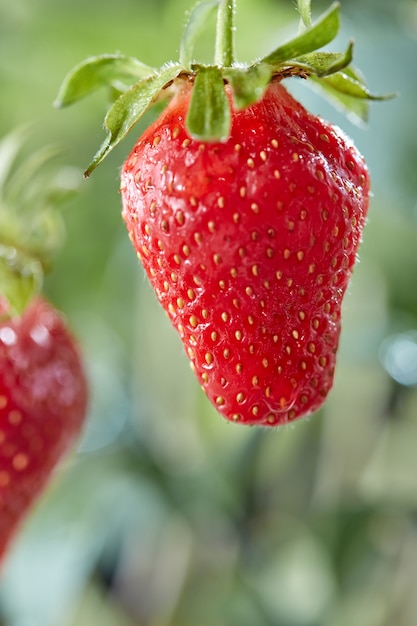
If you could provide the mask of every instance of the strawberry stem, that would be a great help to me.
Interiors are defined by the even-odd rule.
[[[236,0],[220,0],[217,17],[216,39],[215,50],[215,64],[221,67],[231,67],[234,63],[235,59],[234,38],[235,29],[234,25],[234,21],[236,4]]]

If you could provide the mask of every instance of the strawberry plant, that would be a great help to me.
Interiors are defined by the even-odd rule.
[[[79,434],[85,418],[87,401],[87,384],[79,348],[63,316],[40,295],[43,273],[50,265],[54,253],[61,243],[62,225],[56,206],[72,192],[58,181],[53,183],[48,172],[48,184],[41,174],[46,163],[56,156],[56,150],[48,147],[35,152],[14,169],[15,158],[22,141],[21,133],[14,133],[4,139],[0,145],[0,419],[0,560],[24,517],[46,486],[57,463],[69,450]]]
[[[307,111],[284,87],[284,80],[298,77],[309,81],[356,119],[366,119],[369,101],[380,98],[370,93],[360,72],[352,64],[352,43],[342,53],[321,51],[338,34],[340,6],[337,2],[313,24],[309,0],[298,0],[301,22],[299,35],[259,60],[244,65],[235,61],[234,26],[235,1],[206,1],[199,3],[190,14],[181,44],[179,61],[154,70],[133,57],[106,54],[83,61],[64,80],[55,104],[65,107],[103,86],[109,86],[113,101],[104,120],[107,137],[85,173],[87,178],[155,102],[168,101],[167,107],[139,139],[122,167],[120,187],[124,219],[133,245],[160,302],[178,332],[198,380],[213,405],[226,419],[243,424],[279,425],[316,411],[324,402],[332,386],[341,327],[341,306],[356,258],[369,205],[370,178],[364,159],[341,130]],[[193,49],[210,12],[217,8],[217,29],[214,62],[208,65],[196,62]]]

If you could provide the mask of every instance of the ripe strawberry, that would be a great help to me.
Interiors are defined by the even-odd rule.
[[[190,137],[184,125],[192,90],[188,84],[179,91],[159,119],[142,135],[122,169],[121,184],[124,217],[132,240],[158,298],[179,333],[196,374],[210,400],[227,419],[251,424],[278,425],[320,408],[332,385],[339,336],[341,303],[355,259],[368,206],[369,180],[365,163],[350,141],[337,129],[308,113],[277,81],[270,84],[261,101],[243,110],[233,110],[231,135],[225,143],[204,143]]]
[[[87,394],[86,380],[77,345],[63,318],[49,303],[37,297],[20,317],[3,321],[0,326],[0,559],[22,520],[33,502],[45,487],[55,466],[72,445],[79,434],[86,414]]]
[[[104,118],[108,135],[84,175],[88,176],[157,100],[172,97],[167,108],[138,141],[120,173],[123,213],[132,242],[161,303],[181,337],[192,366],[209,399],[225,418],[247,424],[278,425],[315,411],[322,405],[332,385],[341,324],[341,305],[355,259],[369,205],[369,178],[365,163],[349,139],[338,129],[307,112],[284,88],[281,80],[295,76],[311,80],[355,118],[367,118],[367,100],[384,99],[370,93],[361,75],[352,65],[352,43],[343,54],[317,51],[335,38],[339,28],[339,3],[335,3],[312,25],[309,0],[297,0],[302,22],[299,35],[261,59],[246,65],[235,63],[233,43],[235,0],[198,3],[190,14],[181,43],[179,63],[169,63],[156,70],[129,56],[104,55],[83,61],[65,78],[55,104],[67,106],[105,84],[118,96]],[[214,64],[205,66],[194,61],[193,48],[212,8],[218,7]]]

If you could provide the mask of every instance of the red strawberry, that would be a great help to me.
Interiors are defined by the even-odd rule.
[[[87,396],[86,380],[77,346],[63,318],[51,305],[37,297],[19,318],[13,318],[0,324],[0,558],[32,503],[44,489],[56,464],[69,449],[80,432],[86,412]]]
[[[132,242],[161,303],[179,333],[196,375],[211,402],[227,419],[249,424],[278,425],[317,410],[323,403],[332,385],[341,325],[341,307],[361,237],[369,202],[369,178],[365,163],[350,140],[340,130],[307,112],[282,86],[282,79],[297,76],[311,80],[355,117],[367,118],[367,100],[384,99],[370,93],[361,75],[352,65],[352,43],[343,54],[318,50],[332,41],[339,30],[339,3],[335,3],[313,25],[309,0],[297,1],[302,22],[298,36],[266,56],[247,65],[235,63],[233,35],[236,0],[221,0],[217,3],[199,2],[190,14],[181,44],[179,63],[169,63],[156,70],[124,55],[103,55],[83,61],[65,78],[56,102],[61,107],[72,103],[106,84],[119,94],[105,117],[107,137],[85,173],[87,177],[103,159],[121,141],[151,105],[164,97],[173,97],[167,108],[138,141],[120,173],[123,213]],[[217,28],[214,64],[204,65],[194,61],[193,47],[212,8],[217,5]]]
[[[277,81],[269,85],[262,100],[246,109],[233,112],[231,133],[227,142],[207,144],[190,138],[184,125],[192,89],[189,85],[180,90],[162,115],[140,138],[121,171],[123,214],[132,241],[160,301],[180,335],[193,368],[209,399],[227,419],[243,422],[276,425],[312,412],[322,405],[332,385],[340,328],[340,308],[355,258],[368,206],[369,180],[365,163],[350,141],[339,130],[308,113]]]

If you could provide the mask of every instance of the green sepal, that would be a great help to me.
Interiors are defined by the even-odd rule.
[[[376,95],[370,92],[358,71],[354,67],[350,66],[344,70],[331,75],[320,78],[311,76],[310,79],[336,107],[341,109],[355,123],[359,124],[368,122],[369,106],[369,101],[381,101],[391,99],[397,96],[395,93],[384,95]]]
[[[236,67],[232,68],[226,68],[223,72],[223,76],[227,79],[231,86],[233,91],[233,99],[237,109],[242,109],[256,102],[262,98],[264,92],[270,81],[272,74],[272,70],[270,66],[263,64],[255,65],[248,68],[240,68]]]
[[[303,33],[277,49],[262,59],[261,62],[269,64],[273,66],[278,66],[287,61],[312,52],[321,48],[331,42],[335,38],[338,33],[340,25],[340,6],[337,1],[322,16],[315,24],[303,32]]]
[[[22,314],[34,296],[40,292],[43,280],[43,272],[41,264],[38,260],[28,257],[18,251],[14,248],[0,245],[0,293],[2,298],[7,302],[8,308],[8,314],[12,316]]]
[[[105,118],[104,127],[109,133],[84,174],[87,179],[92,172],[128,133],[160,95],[163,90],[180,74],[183,68],[180,64],[172,64],[162,68],[156,73],[138,82],[119,97],[110,108]]]
[[[194,46],[207,24],[208,20],[218,6],[218,0],[206,0],[199,3],[190,11],[186,25],[184,29],[181,41],[179,58],[180,62],[186,69],[190,69],[193,57]]]
[[[335,73],[344,69],[352,62],[353,56],[353,42],[350,43],[347,49],[344,53],[323,52],[313,52],[295,59],[291,62],[303,68],[309,73],[311,73],[319,77],[323,77]]]
[[[230,104],[226,94],[223,76],[221,70],[216,66],[201,66],[197,71],[190,104],[186,120],[187,129],[191,136],[199,140],[209,142],[224,141],[229,137],[231,124],[231,117]]]
[[[105,54],[88,58],[79,64],[67,74],[59,90],[54,106],[61,108],[69,105],[89,95],[102,87],[107,86],[113,88],[120,93],[124,92],[127,88],[139,80],[145,78],[155,72],[155,69],[143,64],[135,58],[119,54]]]

